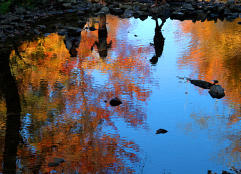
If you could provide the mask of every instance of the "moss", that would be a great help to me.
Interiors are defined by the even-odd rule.
[[[0,3],[0,13],[3,14],[8,12],[9,10],[9,8],[12,3],[12,2],[13,1],[9,0],[8,1]]]

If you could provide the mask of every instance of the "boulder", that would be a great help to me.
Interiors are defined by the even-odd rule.
[[[128,18],[132,17],[134,12],[132,12],[134,11],[130,9],[126,9],[123,14],[124,19],[125,18]]]
[[[106,14],[110,12],[108,11],[110,11],[108,7],[102,7],[99,13],[101,13]]]
[[[210,87],[209,94],[210,94],[212,98],[216,98],[219,99],[224,97],[225,95],[224,89],[219,85],[214,85]]]
[[[156,129],[156,134],[164,134],[168,132],[167,130],[163,129],[158,129],[157,131]]]

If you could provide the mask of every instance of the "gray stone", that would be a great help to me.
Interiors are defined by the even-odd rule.
[[[120,15],[124,12],[123,11],[121,8],[115,8],[111,9],[111,11],[113,14]]]
[[[105,14],[109,13],[109,11],[110,11],[108,7],[102,7],[100,11],[100,13],[104,13]]]
[[[224,97],[225,95],[224,89],[219,85],[214,85],[210,87],[209,93],[211,96],[211,97],[219,99]]]
[[[71,8],[72,6],[72,4],[70,3],[63,3],[62,6],[66,8]]]
[[[123,17],[128,18],[133,16],[133,10],[129,9],[126,9],[123,14]]]
[[[132,9],[132,6],[128,4],[121,4],[120,3],[119,8],[124,9]]]

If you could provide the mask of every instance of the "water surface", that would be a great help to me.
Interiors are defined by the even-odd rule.
[[[241,74],[241,31],[238,23],[239,19],[233,22],[219,21],[215,23],[211,21],[193,23],[189,21],[182,22],[169,19],[165,21],[148,18],[144,21],[132,18],[124,19],[109,15],[89,19],[84,30],[70,43],[67,37],[52,33],[31,42],[24,42],[18,49],[11,52],[10,61],[11,71],[16,80],[21,106],[21,127],[15,130],[20,132],[16,155],[17,171],[24,173],[138,173],[204,174],[209,170],[219,173],[223,170],[240,169],[240,142],[241,90],[240,86]],[[206,90],[193,85],[186,80],[178,77],[186,77],[208,81],[216,79],[225,90],[226,97],[220,99],[213,99]],[[0,141],[0,160],[2,164],[9,159],[3,157],[6,150],[7,137],[8,127],[6,115],[6,105],[3,98],[0,102]],[[113,107],[108,102],[115,97],[119,97],[123,103],[119,106]],[[54,157],[66,160],[52,168],[50,164],[55,161]],[[156,130],[161,128],[167,130],[167,134],[155,134]],[[89,31],[88,27],[94,27],[99,30]],[[5,167],[1,165],[0,172]]]

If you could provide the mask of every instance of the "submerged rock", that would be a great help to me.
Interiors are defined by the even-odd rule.
[[[119,98],[116,97],[110,100],[110,105],[113,106],[117,106],[123,103],[121,101]]]
[[[49,162],[48,165],[50,167],[56,167],[62,163],[66,161],[65,160],[61,158],[55,158],[54,157],[53,162]]]
[[[219,99],[224,97],[225,95],[224,89],[219,85],[214,85],[210,87],[209,93],[211,96],[211,97]]]
[[[163,129],[158,129],[157,131],[156,129],[156,134],[164,134],[168,132],[167,130]]]

